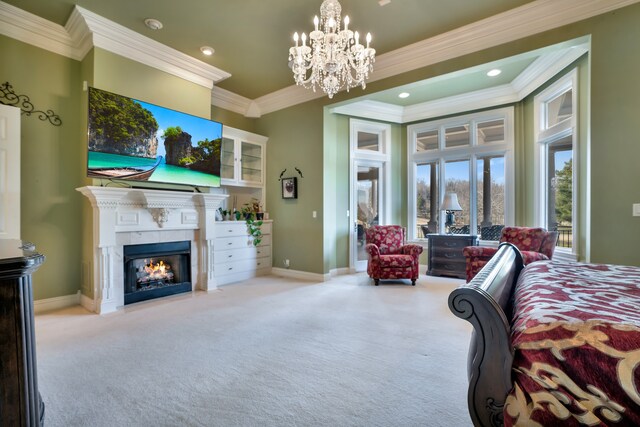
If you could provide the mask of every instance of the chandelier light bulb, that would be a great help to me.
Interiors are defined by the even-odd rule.
[[[345,29],[346,32],[348,30],[348,26],[350,21],[348,15],[346,15],[344,19]]]
[[[314,20],[313,20],[315,28],[315,31],[318,31],[319,19],[317,15],[315,17],[314,15]]]
[[[329,19],[328,24],[329,28],[333,30],[334,26],[335,28],[336,23],[335,19],[332,17],[330,18]]]
[[[356,46],[359,45],[359,35],[358,31],[355,31],[354,37],[355,39],[355,44]]]
[[[367,33],[366,39],[367,45],[367,50],[369,47],[370,43],[372,39],[372,37],[370,33]]]
[[[307,37],[305,33],[303,31],[301,38],[303,47],[304,46],[306,46],[306,41]]]
[[[295,40],[296,47],[298,47],[298,45],[299,37],[297,32],[295,32],[293,36],[294,42]]]

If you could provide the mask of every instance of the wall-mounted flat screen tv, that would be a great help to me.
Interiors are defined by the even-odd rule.
[[[94,88],[89,88],[88,117],[88,178],[115,179],[189,185],[199,187],[220,187],[220,152],[223,127],[221,123],[205,119]]]

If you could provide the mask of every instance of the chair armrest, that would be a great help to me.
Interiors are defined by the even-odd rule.
[[[372,258],[376,258],[380,256],[380,254],[378,246],[374,244],[370,243],[365,245],[365,250],[369,255]]]
[[[421,245],[413,244],[406,244],[408,245],[403,245],[400,249],[402,254],[415,256],[418,257],[423,252],[423,248]]]
[[[524,263],[524,265],[527,265],[531,263],[536,261],[549,260],[549,258],[544,254],[539,252],[531,251],[521,251]]]
[[[467,258],[474,258],[489,259],[494,256],[498,252],[498,248],[489,247],[481,246],[469,246],[464,248],[463,249],[463,255]]]

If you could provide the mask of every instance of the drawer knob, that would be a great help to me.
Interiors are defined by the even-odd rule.
[[[228,255],[228,258],[232,258],[234,256],[232,255]]]
[[[230,271],[234,268],[231,267],[229,267],[228,270]]]
[[[233,243],[232,242],[228,242],[228,245],[232,245]]]

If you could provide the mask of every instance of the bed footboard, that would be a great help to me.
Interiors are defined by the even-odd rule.
[[[523,266],[522,256],[517,248],[509,243],[502,243],[497,253],[470,283],[460,286],[449,295],[449,308],[458,317],[471,323],[474,328],[470,344],[467,369],[469,382],[468,397],[469,412],[475,426],[503,426],[503,409],[506,398],[512,387],[511,371],[513,358],[513,349],[510,343],[513,293],[518,276]]]

